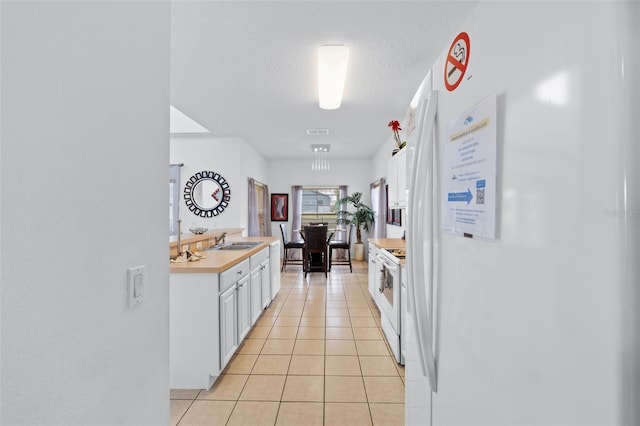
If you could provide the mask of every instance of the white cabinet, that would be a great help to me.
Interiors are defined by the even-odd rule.
[[[219,330],[220,335],[219,339],[220,355],[220,371],[224,368],[245,336],[251,328],[252,324],[251,319],[250,292],[249,283],[250,279],[249,270],[249,261],[245,260],[228,269],[220,274],[220,292],[219,301],[220,309]]]
[[[237,288],[237,302],[238,306],[237,319],[238,324],[237,327],[238,331],[237,340],[237,345],[239,345],[247,334],[253,325],[250,301],[250,289],[249,285],[250,281],[249,276],[246,275],[238,281]]]
[[[271,302],[271,276],[270,259],[265,259],[261,264],[260,268],[261,272],[262,300],[261,308],[263,309],[267,307]]]
[[[219,274],[215,273],[170,273],[169,320],[170,363],[169,372],[170,387],[174,389],[208,389],[219,375],[221,368],[221,351],[220,346],[221,338],[219,326],[220,317],[219,310],[220,305]],[[222,304],[223,309],[233,308],[223,316],[231,315],[235,319],[235,286],[232,300]],[[235,343],[236,333],[233,328],[229,334]],[[235,327],[235,320],[229,323],[230,327]],[[234,343],[231,343],[231,350],[235,350]]]
[[[175,389],[209,389],[225,367],[264,309],[269,304],[280,288],[280,241],[275,241],[249,258],[241,261],[220,273],[170,273],[170,388]]]
[[[262,293],[262,273],[260,265],[259,265],[251,270],[250,286],[251,292],[250,296],[251,318],[251,324],[255,323],[261,314],[263,309],[262,302],[261,291]]]
[[[406,157],[406,148],[404,148],[391,158],[388,163],[387,183],[388,185],[388,202],[389,208],[402,208],[406,207],[406,198],[407,193],[406,189],[407,185],[406,176],[407,172]]]
[[[250,257],[251,277],[250,283],[251,289],[251,313],[252,324],[257,321],[265,307],[269,304],[271,299],[270,288],[270,282],[271,278],[269,273],[270,251],[269,247]],[[265,264],[268,272],[265,275]]]
[[[233,286],[219,296],[220,300],[220,341],[221,365],[225,366],[233,355],[238,345],[237,334],[238,336],[237,327],[238,323],[237,318],[237,287]]]
[[[373,245],[374,244],[369,244],[369,255],[368,284],[369,292],[371,296],[374,300],[377,300],[377,296],[382,267],[378,260],[378,248]]]
[[[280,259],[281,255],[280,251],[281,247],[280,241],[275,241],[270,244],[269,248],[270,252],[270,275],[271,273],[270,282],[270,300],[274,299],[279,291],[281,286],[280,277],[281,260]]]
[[[220,342],[221,362],[220,371],[224,368],[235,352],[239,345],[251,328],[251,322],[249,286],[249,276],[245,273],[236,283],[226,290],[220,296]]]

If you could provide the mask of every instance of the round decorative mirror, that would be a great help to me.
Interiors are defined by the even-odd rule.
[[[230,190],[229,185],[225,179],[220,174],[210,171],[202,171],[193,175],[188,181],[185,186],[184,195],[185,202],[190,211],[199,216],[204,217],[211,217],[219,215],[228,205],[230,198]]]

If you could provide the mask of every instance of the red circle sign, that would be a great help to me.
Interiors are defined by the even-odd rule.
[[[468,34],[466,32],[462,32],[456,36],[449,50],[444,67],[444,84],[448,91],[452,91],[456,89],[462,80],[468,66],[470,54],[470,42]]]

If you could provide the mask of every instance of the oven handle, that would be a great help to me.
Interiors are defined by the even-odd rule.
[[[379,283],[379,290],[378,288],[379,293],[383,293],[386,282],[386,269],[383,263],[383,266],[381,270],[380,271],[381,273]]]
[[[378,261],[382,266],[382,267],[392,271],[393,274],[397,274],[399,267],[398,265],[392,262],[382,255],[378,255]]]

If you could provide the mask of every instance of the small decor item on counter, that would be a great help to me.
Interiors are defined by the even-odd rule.
[[[393,131],[395,140],[395,144],[394,148],[392,152],[392,156],[396,154],[399,151],[406,146],[406,141],[401,141],[400,137],[399,132],[401,129],[400,124],[397,120],[393,120],[389,122],[388,127],[391,127],[392,131]]]
[[[170,262],[177,263],[194,262],[205,258],[205,256],[198,252],[195,253],[190,251],[191,250],[186,250],[185,252],[173,259],[170,259]]]
[[[197,227],[195,228],[191,228],[188,230],[194,234],[199,235],[206,233],[205,232],[209,229],[207,228],[201,227]]]

